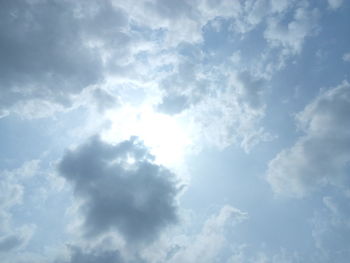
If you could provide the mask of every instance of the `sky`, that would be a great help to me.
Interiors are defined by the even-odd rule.
[[[322,263],[348,263],[350,259],[350,2],[345,0],[78,0],[1,0],[0,5],[0,258],[3,263]]]

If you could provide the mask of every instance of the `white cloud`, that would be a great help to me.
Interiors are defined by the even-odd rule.
[[[350,122],[348,117],[350,114],[350,84],[344,81],[341,85],[321,94],[312,102],[303,111],[297,115],[298,124],[305,133],[305,135],[299,138],[293,146],[280,152],[269,164],[267,179],[276,193],[302,197],[311,190],[326,185],[336,185],[340,187],[349,187],[346,172],[346,168],[350,160]]]

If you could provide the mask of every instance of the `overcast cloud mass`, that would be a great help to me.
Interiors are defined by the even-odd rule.
[[[2,0],[0,4],[0,261],[6,263],[253,263],[348,263],[350,259],[350,75],[350,2],[340,0],[126,0]]]

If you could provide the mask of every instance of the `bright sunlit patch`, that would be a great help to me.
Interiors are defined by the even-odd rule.
[[[103,139],[110,142],[116,142],[128,139],[132,136],[137,136],[143,141],[146,146],[150,148],[151,153],[155,156],[156,162],[166,165],[174,165],[182,161],[185,155],[185,152],[191,141],[188,134],[185,129],[184,125],[181,124],[180,120],[174,117],[159,113],[154,111],[149,107],[143,107],[139,108],[131,107],[123,107],[123,109],[111,111],[107,113],[107,117],[111,122],[111,127],[101,135]]]

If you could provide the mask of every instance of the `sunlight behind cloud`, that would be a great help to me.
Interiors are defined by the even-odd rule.
[[[102,135],[103,140],[113,143],[127,139],[131,136],[138,136],[150,150],[155,157],[155,161],[160,164],[171,166],[175,166],[182,163],[185,157],[187,149],[191,144],[190,136],[188,130],[179,118],[174,117],[156,112],[149,106],[139,107],[138,108],[129,106],[119,110],[112,110],[106,113],[107,118],[111,123],[110,127]]]

